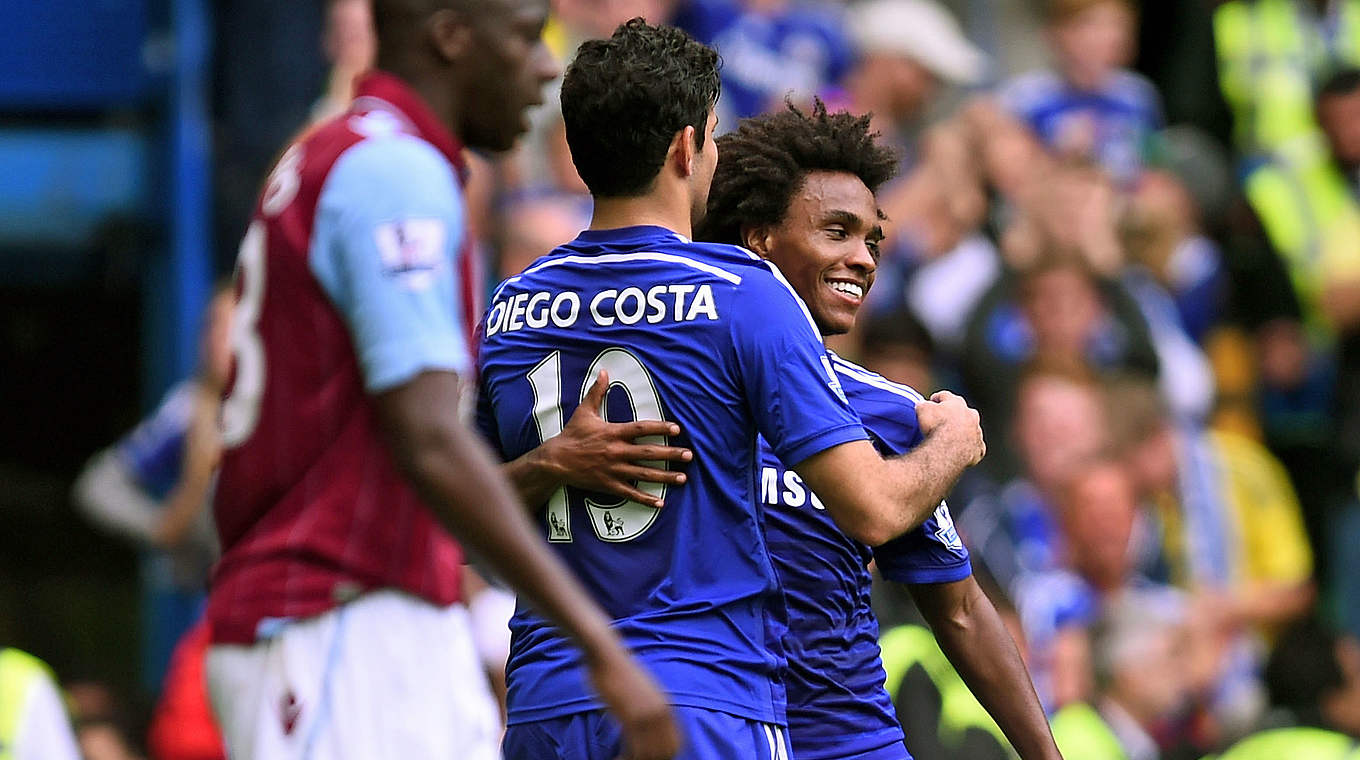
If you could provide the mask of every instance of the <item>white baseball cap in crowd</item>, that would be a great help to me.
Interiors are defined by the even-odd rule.
[[[896,54],[911,58],[942,79],[957,84],[978,84],[986,75],[988,57],[965,37],[953,16],[933,0],[863,0],[851,4],[847,10],[847,27],[851,40],[861,54]]]

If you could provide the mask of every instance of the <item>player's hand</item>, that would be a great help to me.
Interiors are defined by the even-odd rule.
[[[986,455],[986,445],[980,423],[980,414],[961,397],[951,392],[942,390],[933,394],[928,402],[921,402],[916,405],[917,418],[922,432],[926,436],[943,435],[954,444],[949,448],[956,452],[965,467],[976,465]]]
[[[591,679],[609,711],[620,724],[622,752],[618,760],[670,760],[680,752],[683,742],[668,700],[654,680],[620,647],[615,654],[590,664]]]
[[[684,472],[661,469],[665,462],[685,463],[693,459],[689,449],[664,445],[662,437],[679,435],[680,427],[672,422],[657,420],[641,420],[624,423],[610,423],[603,418],[600,411],[609,387],[609,375],[602,370],[561,433],[544,444],[546,457],[567,485],[620,496],[639,503],[659,508],[665,505],[662,500],[639,489],[637,481],[677,485],[687,481]]]

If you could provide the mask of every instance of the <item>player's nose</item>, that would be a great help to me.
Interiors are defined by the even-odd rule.
[[[853,249],[845,263],[848,267],[857,271],[867,277],[876,271],[877,265],[866,241],[860,241]]]

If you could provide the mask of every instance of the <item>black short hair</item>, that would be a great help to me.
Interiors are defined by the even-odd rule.
[[[878,133],[870,131],[870,116],[856,116],[846,111],[830,113],[819,99],[808,114],[788,102],[784,111],[744,119],[736,130],[718,139],[719,158],[709,196],[707,214],[695,236],[707,241],[742,245],[742,226],[776,225],[784,220],[794,194],[800,189],[809,173],[818,171],[843,172],[855,175],[874,193],[896,173],[898,157],[894,150],[877,142]]]
[[[1322,81],[1317,90],[1316,98],[1317,102],[1330,97],[1336,97],[1350,95],[1360,88],[1360,68],[1348,67],[1343,67],[1330,72]]]
[[[927,360],[934,356],[936,347],[929,331],[921,321],[905,306],[890,309],[870,312],[862,327],[861,351],[866,355],[874,355],[896,347],[902,347],[919,350]]]
[[[620,25],[609,39],[584,42],[566,71],[561,87],[561,102],[567,140],[574,166],[594,197],[635,197],[651,189],[677,132],[690,125],[696,129],[696,148],[703,146],[708,118],[720,94],[718,53],[676,28],[650,25],[638,17]]]
[[[1309,725],[1323,725],[1321,703],[1328,694],[1345,686],[1346,678],[1337,654],[1338,635],[1314,617],[1310,617],[1295,623],[1278,639],[1265,667],[1264,678],[1272,705],[1290,709],[1302,723]]]

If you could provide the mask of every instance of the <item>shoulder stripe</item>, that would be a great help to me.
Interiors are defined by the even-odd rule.
[[[916,402],[922,402],[926,400],[920,393],[908,386],[890,381],[879,375],[833,355],[832,361],[836,371],[852,379],[912,400]]]
[[[741,276],[707,263],[678,255],[658,252],[631,252],[627,253],[601,254],[588,256],[580,255],[570,255],[550,260],[529,268],[519,275],[509,278],[502,286],[514,282],[523,276],[548,268],[569,263],[612,263],[645,260],[659,261],[683,265],[700,270],[736,285],[742,282]]]

